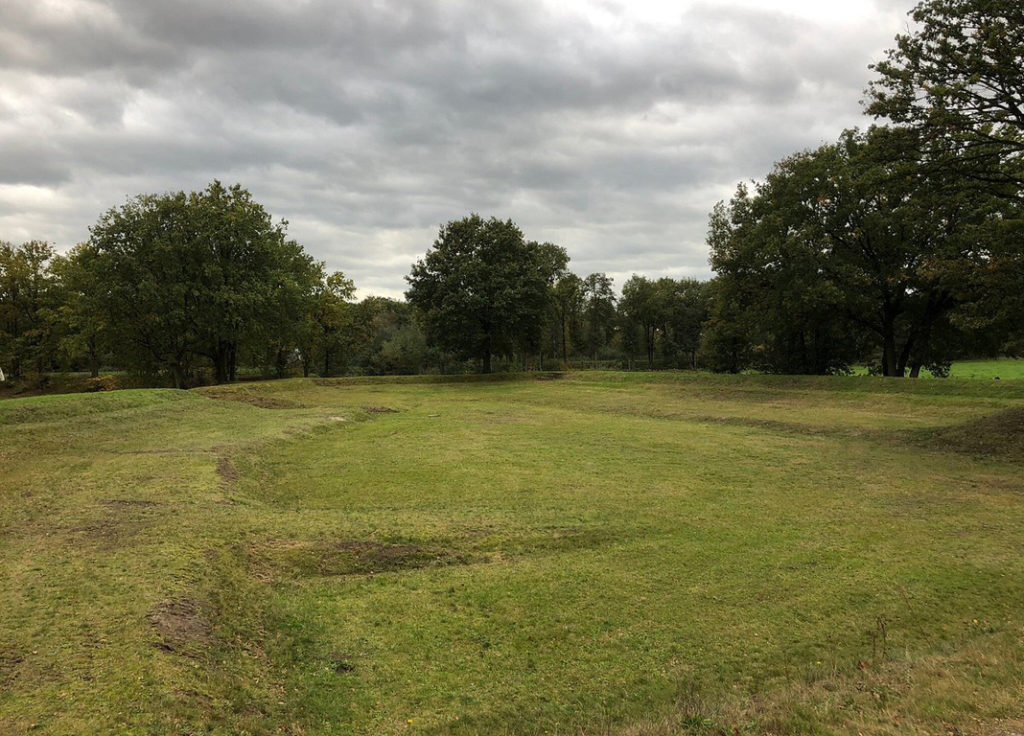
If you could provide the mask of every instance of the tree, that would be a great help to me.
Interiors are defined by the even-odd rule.
[[[51,271],[62,288],[62,299],[57,311],[63,327],[61,343],[62,349],[72,364],[82,358],[92,378],[98,377],[102,360],[109,348],[106,320],[98,302],[98,295],[102,293],[104,287],[100,270],[89,263],[89,259],[96,257],[96,250],[80,244],[64,255],[55,257],[51,265]]]
[[[656,289],[660,292],[661,320],[661,351],[664,365],[679,368],[697,368],[697,354],[700,344],[702,328],[708,317],[709,297],[706,285],[693,279],[672,279],[664,276],[655,283]]]
[[[744,289],[740,281],[720,275],[707,282],[710,302],[708,319],[703,327],[699,351],[701,364],[713,371],[737,374],[753,363],[754,325],[754,314],[743,302]]]
[[[708,241],[715,274],[707,336],[702,343],[703,360],[714,370],[736,373],[748,367],[768,372],[799,374],[826,374],[844,371],[861,353],[860,331],[841,307],[839,292],[824,274],[809,218],[793,205],[804,200],[791,169],[804,161],[803,154],[780,163],[764,183],[758,185],[753,196],[742,183],[728,206],[719,203],[711,214]]]
[[[310,299],[304,340],[300,349],[303,355],[304,375],[308,376],[310,368],[318,358],[321,366],[320,376],[330,376],[340,362],[337,358],[346,347],[353,322],[353,305],[351,301],[355,292],[355,284],[341,272],[337,271],[317,281]]]
[[[663,292],[658,289],[656,283],[646,277],[633,274],[623,287],[619,308],[627,334],[626,345],[628,351],[637,346],[642,346],[645,351],[648,369],[654,370],[655,358],[656,336],[659,325],[663,322]],[[639,331],[640,339],[636,340],[633,336]]]
[[[234,381],[240,350],[256,352],[296,326],[303,316],[304,300],[321,271],[297,242],[286,238],[286,223],[274,224],[264,209],[238,184],[227,189],[215,180],[203,192],[143,195],[105,213],[91,230],[89,263],[104,286],[97,299],[123,363],[148,372],[168,371],[175,386],[185,386],[199,358],[209,359],[217,382]]]
[[[613,286],[613,279],[602,273],[591,273],[583,281],[583,296],[584,304],[583,311],[582,342],[587,354],[596,361],[601,350],[610,345],[615,334],[616,302]]]
[[[1002,195],[1019,198],[1024,195],[1024,5],[1018,0],[923,0],[909,13],[918,26],[913,32],[898,36],[886,59],[872,67],[879,75],[869,88],[867,112],[917,130],[925,154],[949,173],[953,186],[965,178],[996,187]]]
[[[426,363],[428,351],[425,336],[413,317],[413,309],[408,302],[370,295],[354,306],[355,345],[355,365],[360,371],[372,374],[412,374],[420,372]]]
[[[584,302],[584,285],[582,280],[576,275],[572,273],[565,273],[552,285],[551,300],[561,361],[563,366],[568,366],[570,353],[574,346],[573,337],[578,333]]]
[[[406,279],[410,286],[405,295],[422,316],[429,340],[446,350],[479,360],[482,372],[491,372],[493,355],[511,355],[517,346],[526,349],[539,345],[550,285],[568,260],[564,250],[556,245],[526,242],[521,231],[511,220],[484,219],[475,214],[442,226],[437,238],[423,259],[415,263]]]
[[[50,367],[55,349],[54,280],[48,266],[54,255],[53,246],[41,241],[29,241],[17,247],[5,242],[0,242],[0,363],[6,365],[11,378],[20,378],[28,368],[39,373]]]
[[[873,334],[881,351],[884,376],[916,375],[925,360],[935,359],[933,333],[952,312],[970,299],[968,285],[991,261],[985,237],[1000,216],[990,196],[978,190],[949,191],[930,171],[898,153],[917,144],[916,132],[906,129],[874,128],[867,133],[846,132],[838,144],[793,156],[779,163],[751,198],[741,189],[729,207],[715,210],[711,231],[712,265],[723,281],[723,294],[749,294],[745,311],[773,337],[770,349],[780,350],[785,358],[812,340],[810,356],[814,370],[835,370],[856,347],[857,327]]]

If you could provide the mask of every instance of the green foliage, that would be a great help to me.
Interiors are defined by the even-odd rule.
[[[37,376],[50,369],[53,362],[59,337],[56,312],[60,299],[57,293],[57,285],[49,271],[49,263],[54,255],[54,248],[46,242],[30,241],[16,247],[7,242],[0,242],[0,364],[9,378],[18,379],[30,371]]]
[[[291,349],[286,343],[307,310],[309,293],[320,276],[320,269],[295,241],[286,239],[285,223],[276,224],[239,184],[226,189],[216,180],[202,192],[142,195],[104,214],[93,228],[83,263],[104,286],[95,303],[122,364],[147,372],[168,371],[176,387],[190,382],[199,357],[209,359],[218,382],[234,380],[239,356],[246,351],[261,351],[274,344],[279,351]]]
[[[315,364],[321,376],[329,376],[346,364],[347,353],[351,352],[354,326],[353,298],[355,291],[354,283],[340,272],[335,272],[317,281],[309,301],[299,345],[303,366],[303,375],[308,376]]]
[[[656,331],[661,312],[660,296],[654,282],[646,277],[634,274],[624,283],[619,304],[619,312],[623,321],[623,345],[627,353],[635,355],[637,351],[644,350],[648,369],[654,369]]]
[[[584,301],[582,334],[579,342],[586,355],[590,356],[595,361],[599,359],[601,352],[611,345],[615,335],[616,319],[616,298],[613,287],[613,279],[602,273],[593,273],[585,277],[583,286],[584,290],[583,297]]]
[[[111,348],[106,318],[98,300],[105,289],[103,273],[91,260],[96,258],[97,252],[93,249],[80,244],[66,254],[55,257],[50,270],[61,287],[62,298],[57,310],[57,317],[62,326],[62,338],[60,344],[66,366],[75,366],[80,362],[84,364],[92,378],[97,378],[103,361],[110,356]]]
[[[461,220],[449,222],[440,229],[438,237],[423,259],[414,264],[407,280],[410,286],[405,296],[422,314],[429,340],[436,345],[459,356],[478,360],[483,372],[490,372],[493,355],[511,356],[516,349],[529,352],[539,349],[544,318],[549,304],[549,288],[569,261],[564,249],[553,245],[525,241],[522,233],[512,221],[486,220],[474,214]]]
[[[645,351],[648,369],[654,369],[659,352],[661,367],[695,368],[702,328],[708,317],[709,293],[704,285],[692,279],[675,280],[665,277],[655,281],[635,274],[624,285],[619,306],[623,335],[623,346],[628,354],[634,354],[641,349]]]
[[[428,348],[425,335],[414,319],[412,306],[405,302],[379,297],[368,297],[355,306],[355,323],[357,327],[357,335],[354,346],[353,365],[361,372],[379,375],[398,374],[413,374],[421,372],[428,362]]]
[[[869,88],[868,112],[916,129],[925,144],[925,150],[954,189],[970,181],[1013,198],[1020,198],[1024,181],[1024,6],[1017,0],[922,0],[910,13],[916,25],[912,32],[898,36],[886,59],[872,67],[879,75]]]
[[[784,159],[751,196],[743,186],[728,207],[722,206],[713,212],[709,237],[713,265],[722,283],[719,294],[736,300],[749,332],[763,340],[759,349],[766,366],[786,372],[832,373],[849,365],[862,352],[861,335],[869,335],[881,354],[884,375],[915,374],[923,364],[945,360],[952,341],[939,339],[950,331],[953,312],[972,300],[972,283],[983,276],[991,260],[986,238],[1000,218],[994,198],[977,189],[951,193],[918,164],[899,155],[916,141],[913,131],[875,128],[866,133],[846,132],[839,143]]]
[[[586,296],[584,281],[572,273],[563,273],[552,286],[551,302],[556,350],[561,357],[563,367],[568,365],[570,355],[575,349],[575,338],[582,330],[582,322]]]

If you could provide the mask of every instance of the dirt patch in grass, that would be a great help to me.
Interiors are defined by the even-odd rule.
[[[303,408],[303,405],[296,401],[246,391],[230,390],[207,390],[202,393],[210,399],[239,402],[264,409],[286,409]]]
[[[222,486],[229,487],[234,485],[239,480],[239,474],[231,459],[225,456],[220,456],[218,460],[216,471],[221,481]]]
[[[70,527],[69,531],[79,540],[91,543],[105,550],[113,549],[128,545],[148,524],[138,519],[121,519],[117,514],[109,517],[97,519],[86,523]]]
[[[398,410],[396,409],[384,406],[367,406],[362,408],[364,412],[373,414],[377,414],[398,413]]]
[[[536,374],[535,379],[541,381],[557,380],[565,378],[565,372],[540,372]]]
[[[0,646],[0,685],[4,685],[13,680],[16,675],[19,665],[24,661],[24,657],[13,648]]]
[[[332,653],[330,659],[334,670],[336,674],[342,675],[350,673],[355,670],[355,666],[352,662],[352,655],[345,653]]]
[[[135,499],[108,499],[101,501],[102,505],[111,508],[152,508],[166,505],[161,502]]]
[[[250,549],[250,567],[257,578],[269,580],[285,577],[320,576],[339,576],[384,573],[456,564],[468,564],[476,560],[468,555],[446,547],[386,543],[370,540],[311,541],[307,540],[275,540],[252,545]]]
[[[148,615],[150,623],[160,636],[157,646],[165,651],[180,652],[194,645],[206,646],[212,644],[214,640],[212,629],[199,602],[191,598],[181,597],[160,602]]]
[[[1017,407],[1002,411],[952,427],[936,430],[920,435],[919,440],[932,448],[983,457],[992,457],[1015,461],[1024,461],[1024,408]]]

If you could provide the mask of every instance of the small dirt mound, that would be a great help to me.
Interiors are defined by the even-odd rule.
[[[1010,460],[1024,461],[1024,408],[1012,408],[955,426],[934,431],[926,437],[926,444],[946,451],[952,451],[982,457],[993,457]]]
[[[352,662],[352,656],[346,653],[333,653],[330,658],[335,673],[341,675],[350,673],[355,670],[355,666]]]
[[[416,545],[406,544],[387,544],[369,541],[352,540],[338,542],[335,546],[336,551],[342,553],[344,567],[361,572],[380,572],[400,569],[424,567],[437,561],[439,556]]]
[[[156,646],[167,651],[179,652],[191,645],[210,645],[213,641],[212,628],[208,622],[199,603],[191,598],[176,598],[160,602],[148,615],[149,621],[160,635],[161,640]]]

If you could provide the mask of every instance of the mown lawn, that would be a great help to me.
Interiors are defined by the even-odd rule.
[[[182,391],[152,390],[0,401],[0,733],[365,734],[978,733],[1024,732],[1024,382],[583,373],[550,380],[297,380]]]

